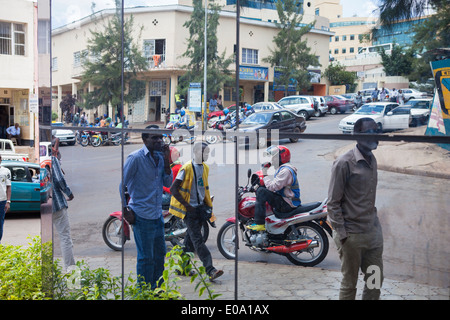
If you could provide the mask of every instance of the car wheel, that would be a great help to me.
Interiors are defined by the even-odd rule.
[[[302,116],[306,119],[304,120],[308,120],[309,116],[307,112],[303,110],[302,110],[298,112],[298,115]]]
[[[335,107],[331,107],[330,110],[330,114],[334,114],[332,115],[337,114],[337,108]]]
[[[383,127],[381,123],[377,123],[377,131],[380,133],[384,132],[383,131]]]
[[[293,131],[293,133],[298,134],[302,132],[300,130],[297,126]],[[299,139],[299,137],[294,137],[296,138],[289,138],[292,143],[294,143],[298,141]]]

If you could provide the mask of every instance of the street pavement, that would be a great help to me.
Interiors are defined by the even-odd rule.
[[[283,265],[258,262],[250,262],[238,261],[237,280],[235,276],[235,264],[234,260],[214,259],[215,267],[224,271],[223,275],[213,283],[211,287],[215,294],[220,294],[219,300],[272,300],[338,300],[341,272],[323,269],[319,267],[302,267],[291,265]],[[450,168],[449,164],[450,152],[433,144],[423,143],[393,142],[382,142],[374,153],[377,158],[379,170],[384,170],[402,173],[434,177],[440,179],[450,179]],[[444,288],[415,283],[409,281],[393,279],[384,279],[381,291],[381,300],[449,300],[449,288]],[[122,265],[120,257],[83,257],[77,256],[75,260],[84,260],[91,269],[102,267],[110,270],[113,275],[120,275],[122,271]],[[181,280],[177,282],[180,291],[187,300],[202,300],[207,298],[205,292],[200,298],[194,284],[190,283],[190,278],[181,276]],[[124,257],[124,267],[126,278],[129,273],[135,274],[136,258],[130,257]],[[405,129],[402,134],[412,134],[423,135],[425,127]],[[353,147],[355,143],[349,142],[348,146],[339,149],[334,153],[335,157]],[[139,134],[131,133],[130,143],[143,143]],[[361,299],[363,284],[361,275],[358,284],[357,299]],[[10,240],[6,235],[2,242],[7,244]],[[238,285],[236,298],[235,287],[236,280]],[[11,234],[17,234],[13,230],[9,229]],[[138,129],[145,126],[133,126]],[[23,233],[23,229],[16,232]]]
[[[256,262],[249,262],[239,261],[237,271],[237,298],[235,294],[235,260],[214,259],[215,267],[224,271],[224,275],[215,281],[211,287],[215,294],[221,294],[219,300],[232,300],[236,298],[240,300],[338,300],[341,272],[323,269],[318,267],[304,267]],[[381,141],[375,153],[379,170],[427,176],[445,179],[450,179],[450,152],[433,144],[423,143],[389,142]],[[384,279],[381,291],[381,300],[450,300],[449,288],[443,288],[392,279]],[[94,258],[84,257],[90,267],[104,267],[110,270],[114,274],[121,274],[122,264],[117,257],[113,260],[106,258]],[[177,284],[185,298],[189,300],[201,300],[207,298],[205,292],[200,298],[194,284],[190,283],[190,277],[183,277]],[[135,274],[136,258],[124,257],[124,269]],[[395,134],[423,135],[426,127],[409,128]],[[355,143],[349,142],[348,146],[338,149],[333,156],[336,157],[353,147]],[[362,290],[364,286],[361,275],[357,287],[357,299],[361,299]],[[131,134],[130,143],[143,143],[139,134]],[[134,128],[142,129],[146,126],[134,126]]]

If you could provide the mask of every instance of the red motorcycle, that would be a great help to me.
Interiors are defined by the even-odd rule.
[[[314,266],[321,262],[326,257],[329,247],[329,241],[324,229],[332,236],[332,228],[326,220],[327,212],[326,199],[321,202],[306,203],[287,213],[276,213],[266,202],[266,231],[255,231],[245,228],[254,223],[256,196],[243,197],[247,193],[254,193],[258,187],[264,187],[262,170],[252,174],[249,168],[248,175],[250,186],[238,187],[238,227],[241,232],[241,238],[247,247],[255,251],[280,254],[285,256],[294,264],[302,266]],[[236,221],[235,216],[227,219],[225,223],[218,232],[217,243],[220,252],[226,259],[234,259],[236,250]]]

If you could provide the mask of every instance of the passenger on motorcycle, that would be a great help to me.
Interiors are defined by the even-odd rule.
[[[247,228],[256,231],[265,231],[265,219],[266,213],[265,204],[267,201],[274,211],[282,213],[287,213],[293,210],[297,207],[301,205],[300,194],[300,189],[297,176],[297,169],[290,164],[291,155],[289,149],[284,146],[271,146],[264,153],[272,157],[271,163],[265,164],[263,168],[264,182],[265,187],[259,187],[256,192],[255,219],[255,223]],[[273,164],[276,171],[273,178],[267,177],[267,169]]]

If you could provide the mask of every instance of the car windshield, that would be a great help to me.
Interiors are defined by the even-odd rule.
[[[339,96],[335,96],[336,98],[341,100],[345,100],[345,97]]]
[[[425,101],[408,101],[405,105],[409,106],[413,109],[428,109],[429,107],[429,102]]]
[[[270,119],[272,114],[270,113],[255,113],[247,117],[243,122],[243,124],[264,124],[268,123]]]
[[[376,114],[380,114],[383,112],[384,108],[384,106],[382,105],[369,105],[367,104],[362,106],[354,113],[356,114],[371,115]]]

